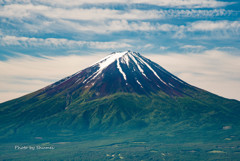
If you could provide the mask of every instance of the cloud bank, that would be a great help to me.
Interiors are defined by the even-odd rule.
[[[33,47],[65,47],[69,48],[76,47],[81,47],[85,46],[90,48],[101,49],[112,49],[127,48],[132,46],[126,43],[116,42],[103,42],[89,41],[91,42],[83,41],[77,41],[65,39],[49,38],[45,39],[39,38],[19,37],[13,36],[5,36],[1,38],[0,39],[0,44],[3,46],[14,46]]]
[[[235,13],[233,10],[218,9],[209,10],[203,9],[198,10],[194,9],[180,9],[176,10],[170,9],[166,10],[162,9],[158,10],[155,9],[145,10],[134,9],[122,10],[111,9],[93,8],[86,9],[82,8],[59,8],[48,6],[43,5],[23,4],[11,4],[9,5],[5,5],[0,11],[0,17],[4,17],[14,19],[22,19],[33,18],[38,16],[42,16],[49,19],[59,19],[78,20],[99,21],[112,19],[127,20],[137,20],[158,19],[162,19],[174,17],[209,17],[224,16],[228,16]]]

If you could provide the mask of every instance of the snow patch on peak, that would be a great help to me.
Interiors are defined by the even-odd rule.
[[[172,78],[183,84],[185,84],[185,83],[176,77],[175,76],[171,76]]]
[[[126,54],[122,57],[122,61],[123,59],[124,61],[127,65],[129,68],[129,62],[130,60],[128,54]]]
[[[99,69],[89,77],[85,80],[82,82],[84,83],[90,79],[91,80],[95,78],[100,74],[102,73],[103,69],[107,68],[107,67],[115,61],[119,59],[121,57],[127,53],[127,51],[123,52],[115,52],[102,59],[93,65],[96,65],[94,66],[98,65],[99,67]]]
[[[142,84],[136,79],[137,83],[139,84],[141,88],[143,88]]]
[[[144,63],[154,74],[160,81],[166,85],[167,85],[158,75],[151,67],[148,63],[145,62],[142,58],[138,57],[142,63]],[[137,56],[136,54],[135,56]]]
[[[137,66],[138,70],[148,79],[143,70],[140,66],[139,64],[132,54],[129,54],[130,57],[134,62]]]
[[[171,85],[169,86],[176,87],[170,83],[167,84]]]
[[[120,65],[119,60],[118,58],[117,60],[117,68],[118,68],[120,72],[123,76],[124,79],[127,80],[126,75],[123,71]]]
[[[116,60],[126,54],[128,52],[115,52],[117,53],[112,53],[112,54],[108,56],[104,59],[98,63],[100,68],[99,70],[102,70],[108,66]]]

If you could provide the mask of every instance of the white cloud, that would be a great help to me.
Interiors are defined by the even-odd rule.
[[[115,20],[104,22],[88,24],[81,24],[81,23],[64,20],[60,20],[58,26],[63,27],[59,30],[63,30],[67,32],[83,32],[90,33],[109,34],[113,32],[130,31],[134,32],[141,31],[153,31],[168,32],[173,38],[182,39],[186,37],[191,39],[214,38],[214,39],[221,38],[232,38],[240,35],[240,21],[198,21],[184,25],[177,25],[154,23],[140,21],[136,21],[130,22],[126,20]],[[99,49],[113,49],[130,48],[133,46],[127,42],[123,41],[104,42],[88,41],[83,41],[71,40],[62,38],[45,38],[47,39],[39,38],[19,37],[15,36],[3,35],[0,38],[0,44],[3,46],[11,46],[15,45],[25,47],[48,47],[63,48],[68,47],[79,48],[83,47]],[[198,52],[204,49],[204,46],[195,45],[186,45],[180,48],[187,50],[191,52]],[[205,32],[200,35],[191,34],[195,32]],[[50,27],[44,26],[49,29]]]
[[[216,39],[221,38],[231,38],[240,35],[240,21],[197,21],[183,25],[176,25],[154,22],[135,21],[119,20],[114,20],[94,22],[84,23],[74,21],[66,20],[58,20],[60,21],[50,22],[46,21],[40,22],[36,22],[40,24],[27,24],[19,25],[19,28],[24,28],[21,30],[25,30],[36,33],[52,33],[56,33],[62,31],[69,33],[80,33],[82,32],[96,34],[94,33],[103,34],[109,34],[114,32],[129,31],[135,32],[140,31],[153,31],[168,32],[172,38],[182,39],[186,37],[191,39],[214,38]],[[10,43],[14,43],[19,44],[19,41],[25,42],[28,41],[39,43],[37,42],[52,43],[53,46],[56,40],[58,44],[63,44],[67,41],[67,44],[78,45],[92,45],[87,42],[83,41],[68,41],[65,39],[57,39],[59,40],[49,38],[44,40],[42,39],[35,39],[33,38],[27,39],[23,37],[20,38],[16,41],[12,40],[10,41],[11,37],[8,36],[1,38],[7,41],[5,44]],[[195,34],[201,32],[201,35]],[[27,45],[23,43],[22,45]],[[101,47],[102,45],[98,46]],[[114,46],[114,44],[111,45]]]
[[[187,49],[204,49],[205,47],[201,45],[185,45],[180,48]]]
[[[166,50],[170,47],[163,46],[160,46],[159,49],[162,50]]]
[[[195,18],[212,17],[225,16],[229,16],[236,12],[232,10],[218,9],[209,10],[201,9],[183,9],[177,9],[179,10],[173,9],[169,9],[171,10],[161,10],[157,11],[166,17],[173,17],[177,18],[182,17],[191,17]]]
[[[158,19],[173,17],[208,17],[225,16],[230,15],[235,11],[222,9],[206,10],[196,10],[192,9],[182,10],[172,10],[174,9],[166,10],[137,10],[139,9],[123,10],[106,9],[94,8],[87,9],[79,8],[69,8],[61,7],[63,8],[58,7],[42,5],[34,5],[30,3],[28,4],[14,4],[4,5],[0,12],[0,17],[24,19],[22,18],[34,18],[42,16],[47,18],[54,19],[82,20],[94,21],[98,21],[110,19],[114,19],[135,20]]]
[[[90,48],[103,49],[115,49],[131,47],[132,46],[126,43],[114,42],[105,42],[85,41],[78,41],[65,39],[49,38],[45,39],[39,38],[19,37],[13,36],[5,36],[1,38],[0,39],[0,44],[3,46],[9,46],[14,45],[26,47],[43,47],[41,46],[50,47],[69,47],[67,48],[74,47],[81,47],[85,46]]]
[[[71,29],[76,29],[79,31],[91,31],[97,33],[107,33],[123,31],[155,31],[170,32],[174,32],[173,38],[177,38],[181,38],[179,39],[186,37],[186,34],[196,32],[210,32],[215,33],[212,35],[207,34],[207,36],[211,36],[216,37],[220,34],[223,33],[226,35],[239,35],[240,33],[240,21],[197,21],[183,25],[176,25],[168,24],[154,23],[139,21],[130,22],[126,20],[115,20],[93,24],[82,24],[75,22],[64,20],[60,21],[67,26],[73,28]]]
[[[115,20],[104,22],[97,23],[91,24],[83,24],[75,22],[64,20],[63,20],[60,22],[66,26],[68,26],[67,27],[69,31],[69,28],[73,30],[77,30],[79,32],[90,32],[103,34],[115,32],[128,31],[134,31],[132,32],[139,31],[159,31],[166,32],[177,31],[179,26],[168,24],[153,23],[140,21],[134,22],[130,22],[126,20]]]
[[[56,8],[42,5],[24,4],[10,4],[12,5],[7,5],[3,7],[3,8],[0,12],[0,16],[4,17],[15,18],[26,18],[33,17],[39,15],[49,18],[54,19],[59,19],[80,20],[93,20],[114,19],[147,19],[147,15],[142,13],[151,13],[147,11],[133,10],[127,11],[125,11],[106,9],[99,9],[95,8],[89,9],[73,8],[69,9],[63,8]],[[153,13],[148,15],[152,18],[157,18],[161,17],[161,15],[156,13],[154,15]],[[139,15],[142,14],[142,16]]]
[[[57,22],[53,24],[54,23],[50,23],[47,25],[42,26],[23,24],[25,27],[24,31],[25,30],[29,30],[28,31],[39,33],[40,32],[51,32],[62,31],[70,33],[77,33],[81,32],[90,33],[98,33],[103,34],[115,32],[128,31],[158,31],[167,32],[178,31],[179,27],[175,25],[167,24],[154,23],[139,21],[130,22],[126,20],[113,20],[105,22],[105,21],[94,23],[83,23],[65,20],[61,20]],[[23,37],[17,37],[18,41],[29,41],[27,40],[35,41],[36,43],[40,41],[43,42],[49,41],[49,43],[56,40],[57,39],[38,39],[30,38],[32,39],[27,39]],[[4,40],[10,41],[10,39],[16,39],[14,36],[5,36]],[[77,45],[86,44],[83,42],[79,41],[77,42],[71,42],[71,44],[79,44]],[[66,41],[65,39],[61,39],[61,41]],[[20,29],[23,26],[19,26]],[[11,40],[12,42],[13,44],[14,40]],[[15,42],[16,44],[20,42]],[[6,44],[7,46],[7,41]]]
[[[213,8],[226,6],[234,3],[230,2],[225,2],[214,0],[202,0],[200,1],[192,0],[150,0],[152,1],[146,0],[100,0],[102,1],[96,0],[87,1],[83,0],[77,0],[79,1],[71,0],[66,1],[64,0],[54,0],[50,1],[46,0],[33,0],[35,1],[27,0],[15,0],[11,1],[7,0],[6,2],[5,0],[5,4],[18,3],[36,3],[49,5],[54,6],[69,7],[80,6],[84,4],[132,4],[147,4],[159,6],[168,7],[175,7],[179,8],[183,7],[190,8]]]
[[[216,47],[215,50],[221,50],[231,52],[239,50],[238,49],[234,47],[228,46],[222,46],[220,47]]]
[[[194,53],[192,52],[198,53],[203,50],[207,48],[201,45],[185,45],[180,47],[182,50],[183,48],[185,52],[189,52]]]
[[[174,32],[172,37],[180,39],[185,38],[187,32],[191,32],[206,31],[210,32],[219,31],[223,34],[229,37],[235,34],[239,34],[240,22],[238,21],[198,21],[189,23],[185,25],[178,25],[155,23],[146,22],[153,19],[161,19],[175,17],[211,17],[231,15],[234,11],[222,9],[206,10],[198,10],[190,9],[184,10],[180,9],[174,10],[175,9],[165,10],[139,10],[135,9],[129,10],[120,10],[108,9],[92,8],[86,9],[74,7],[73,8],[61,7],[56,7],[56,5],[48,6],[44,3],[19,3],[15,4],[4,5],[0,11],[0,17],[2,17],[2,22],[9,25],[8,22],[17,28],[15,29],[31,33],[55,33],[62,31],[70,33],[77,32],[86,32],[90,31],[94,33],[107,33],[123,31],[151,31]],[[188,3],[193,4],[193,0],[182,0],[178,2],[173,0],[176,4],[181,3]],[[201,3],[211,3],[207,0]],[[160,3],[168,3],[170,2],[163,1]],[[5,28],[3,32],[7,32]],[[215,33],[213,34],[219,35],[219,33]],[[199,3],[197,0],[196,3]]]
[[[187,33],[190,35],[187,35],[193,39],[197,39],[200,40],[200,39],[204,40],[215,39],[219,40],[224,39],[238,39],[240,34],[240,21],[235,21],[222,20],[218,21],[197,21],[192,23],[188,23],[186,26],[185,33]],[[190,36],[192,32],[195,35]]]
[[[240,100],[239,92],[240,90],[240,56],[232,55],[222,51],[214,50],[209,50],[202,53],[197,53],[181,54],[175,53],[164,55],[147,55],[147,57],[156,62],[170,72],[181,78],[183,80],[193,85],[198,87],[209,91],[224,97],[236,99]]]
[[[144,48],[150,48],[155,47],[151,44],[148,44],[144,45]]]
[[[188,28],[188,31],[207,31],[224,30],[229,30],[239,32],[240,28],[240,21],[228,21],[224,20],[226,21],[197,21],[190,24]]]
[[[222,2],[214,0],[203,0],[199,1],[193,0],[160,0],[150,0],[152,1],[144,0],[132,0],[133,3],[143,3],[155,5],[159,6],[172,7],[178,7],[195,8],[212,8],[225,6],[231,4],[233,3],[226,2]]]

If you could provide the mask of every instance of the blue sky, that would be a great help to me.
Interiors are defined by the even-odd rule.
[[[155,61],[171,72],[189,83],[205,89],[225,97],[231,98],[240,99],[238,92],[240,89],[240,67],[238,63],[240,59],[240,12],[240,2],[236,0],[225,1],[209,0],[154,0],[150,1],[144,0],[101,0],[81,1],[71,0],[67,1],[61,0],[54,0],[50,1],[44,0],[0,0],[0,102],[8,100],[36,90],[64,77],[72,74],[85,67],[90,65],[96,60],[114,51],[132,50],[139,52]]]

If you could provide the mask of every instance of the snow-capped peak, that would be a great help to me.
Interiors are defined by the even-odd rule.
[[[115,52],[102,59],[93,65],[93,66],[97,66],[100,68],[95,72],[91,75],[91,76],[86,79],[85,79],[83,83],[87,82],[94,79],[95,78],[102,73],[103,70],[116,61],[117,63],[117,67],[119,71],[122,75],[125,81],[127,81],[127,77],[125,73],[121,67],[120,61],[121,59],[121,63],[123,63],[127,65],[129,69],[129,66],[131,60],[146,79],[149,79],[145,73],[142,67],[145,66],[157,77],[160,81],[166,85],[167,85],[158,75],[151,67],[147,62],[142,59],[140,55],[135,52],[130,51],[128,50],[129,51],[119,52]],[[139,84],[139,80],[137,83]]]
[[[126,51],[122,52],[115,52],[102,59],[93,65],[93,66],[98,65],[99,67],[99,69],[88,78],[89,79],[84,80],[83,84],[84,83],[87,81],[88,81],[95,78],[101,73],[102,73],[103,69],[107,68],[107,67],[115,61],[117,60],[118,62],[118,67],[121,73],[123,73],[123,72],[120,67],[119,62],[119,58],[123,57],[126,54],[130,52],[131,51]],[[126,75],[122,74],[124,75],[124,79],[126,79]]]
[[[128,53],[128,51],[124,51],[126,52],[116,52],[111,54],[103,59],[103,60],[98,63],[100,68],[99,70],[101,70],[105,68],[115,61],[120,58],[124,55]]]
[[[99,61],[90,67],[96,67],[97,69],[90,76],[86,77],[85,78],[81,83],[88,84],[90,81],[92,84],[103,77],[104,77],[105,73],[104,69],[106,69],[111,65],[115,65],[116,68],[112,68],[110,73],[114,70],[120,74],[120,78],[123,83],[128,86],[131,80],[135,80],[135,84],[136,82],[143,90],[145,85],[147,89],[146,81],[159,88],[162,86],[164,88],[175,88],[175,84],[173,81],[169,81],[169,78],[177,80],[178,83],[184,84],[184,82],[170,74],[163,69],[159,66],[153,63],[149,60],[138,53],[130,51],[126,51],[122,52],[116,52],[112,53]],[[142,77],[138,74],[136,73],[141,73]],[[168,78],[166,78],[166,75],[169,75]],[[108,73],[109,71],[110,70],[105,71]]]
[[[102,94],[119,91],[143,93],[154,92],[161,90],[169,93],[174,95],[178,93],[181,87],[187,85],[186,83],[181,80],[165,70],[160,66],[136,52],[128,51],[122,52],[115,52],[107,56],[91,66],[77,73],[66,79],[62,80],[59,84],[64,84],[71,81],[78,86],[84,89],[91,90],[95,90],[103,92]]]

